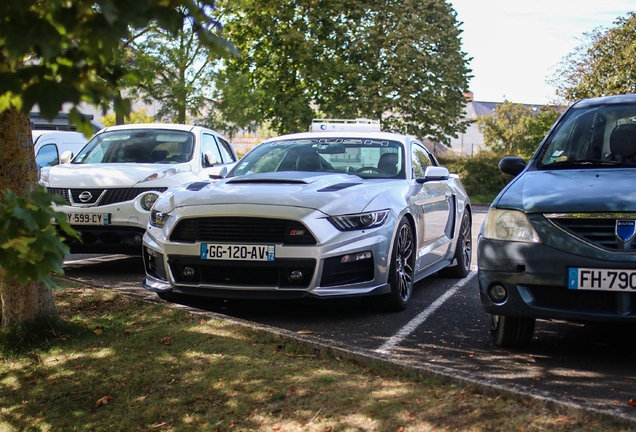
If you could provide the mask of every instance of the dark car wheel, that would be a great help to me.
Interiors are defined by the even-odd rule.
[[[490,315],[490,325],[492,338],[495,345],[502,347],[519,347],[527,345],[531,342],[533,336],[536,320],[533,318],[525,318],[505,316]]]
[[[396,236],[395,236],[388,279],[391,289],[390,293],[377,298],[380,307],[385,310],[392,311],[401,311],[405,309],[412,297],[413,291],[414,266],[415,258],[414,249],[415,249],[413,232],[408,220],[402,219],[399,224]]]
[[[472,249],[472,223],[470,214],[466,209],[463,215],[458,238],[454,257],[458,264],[452,267],[447,267],[438,271],[438,275],[447,278],[464,278],[469,274],[471,265]]]

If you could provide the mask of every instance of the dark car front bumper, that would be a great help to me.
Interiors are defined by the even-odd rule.
[[[608,253],[607,259],[593,258],[577,255],[542,244],[511,242],[480,238],[478,245],[478,274],[481,302],[487,312],[494,315],[549,319],[560,319],[574,321],[636,321],[636,292],[630,290],[612,291],[569,290],[567,273],[569,267],[624,270],[636,268],[633,257],[621,260],[620,255]],[[505,287],[508,294],[506,299],[499,303],[494,302],[488,294],[488,289],[497,283]]]

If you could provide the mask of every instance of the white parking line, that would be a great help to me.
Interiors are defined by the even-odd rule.
[[[420,325],[433,313],[449,298],[456,293],[459,289],[472,280],[473,277],[477,274],[477,270],[472,270],[468,275],[441,296],[427,308],[413,319],[394,335],[387,340],[382,346],[375,350],[375,352],[383,354],[388,354],[391,349],[397,345],[410,334]]]

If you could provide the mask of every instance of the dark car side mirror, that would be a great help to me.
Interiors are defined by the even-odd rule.
[[[499,170],[506,174],[512,175],[513,176],[517,176],[526,166],[525,161],[519,157],[509,156],[501,159],[498,165]]]

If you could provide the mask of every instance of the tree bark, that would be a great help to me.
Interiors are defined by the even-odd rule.
[[[14,106],[0,112],[0,192],[9,189],[17,195],[23,195],[34,189],[37,183],[37,172],[29,117],[18,110]],[[0,295],[2,302],[2,310],[1,323],[2,327],[17,325],[42,319],[51,322],[58,321],[59,317],[51,290],[47,288],[40,282],[31,282],[22,287],[16,280],[6,278],[4,273],[0,268]]]

